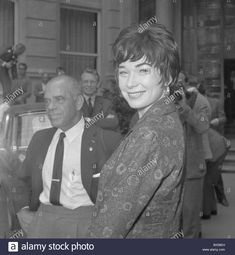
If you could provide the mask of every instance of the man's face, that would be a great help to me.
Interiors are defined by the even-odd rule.
[[[19,65],[17,69],[18,74],[19,76],[24,77],[26,74],[26,69],[23,65]]]
[[[47,73],[44,73],[42,76],[42,81],[45,85],[49,80],[49,77]]]
[[[144,58],[134,62],[127,61],[120,64],[118,70],[118,75],[119,85],[121,92],[123,96],[131,107],[138,110],[138,112],[142,114],[147,111],[149,107],[161,97],[163,90],[161,82],[160,84],[161,77],[159,71],[154,67],[147,63]]]
[[[66,82],[62,81],[50,81],[47,85],[44,98],[45,98],[47,113],[52,125],[53,126],[61,129],[65,131],[69,129],[75,125],[79,119],[78,114],[79,109],[78,108],[77,103],[77,99],[72,96],[72,92],[69,91],[70,88]]]
[[[90,97],[91,96],[95,95],[98,89],[98,84],[99,86],[97,79],[98,78],[94,75],[90,73],[83,73],[81,77],[82,87],[83,93],[88,96]]]

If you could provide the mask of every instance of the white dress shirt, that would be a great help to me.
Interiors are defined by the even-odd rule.
[[[64,139],[64,151],[62,173],[62,178],[60,198],[60,203],[65,207],[70,209],[74,209],[78,207],[83,206],[93,205],[82,183],[81,176],[81,150],[82,136],[84,129],[84,119],[82,118],[77,124],[70,129],[65,132],[66,137]],[[54,160],[56,147],[59,139],[60,133],[64,131],[58,129],[55,133],[48,149],[46,157],[44,162],[42,171],[43,185],[43,190],[39,198],[42,203],[46,204],[50,204],[49,200],[52,175],[53,171]]]

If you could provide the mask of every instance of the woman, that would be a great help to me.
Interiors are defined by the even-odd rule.
[[[179,70],[179,58],[177,46],[171,34],[161,24],[153,24],[140,34],[138,31],[138,27],[134,26],[124,29],[120,34],[113,46],[114,60],[120,89],[123,96],[130,106],[138,111],[139,117],[138,121],[102,169],[97,198],[89,233],[89,237],[116,238],[175,238],[180,230],[180,218],[182,206],[183,172],[184,144],[183,129],[173,102],[165,103],[169,93],[169,87],[176,82]]]

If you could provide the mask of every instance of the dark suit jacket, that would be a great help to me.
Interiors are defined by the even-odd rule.
[[[213,126],[210,126],[214,129],[223,134],[223,126],[226,121],[226,118],[223,106],[220,101],[216,98],[207,97],[208,101],[209,101],[212,113],[211,114],[211,120],[218,118],[219,122],[219,125],[217,127]]]
[[[105,98],[101,96],[96,96],[95,99],[94,107],[93,108],[93,112],[91,117],[93,117],[102,112],[103,112],[104,116],[104,118],[100,118],[96,123],[96,125],[102,128],[106,129],[115,130],[118,128],[119,124],[118,118],[113,108],[112,102],[108,99]],[[83,116],[85,117],[89,117],[88,110],[88,106],[86,101],[84,98],[84,102],[82,110],[83,112]]]
[[[84,129],[82,140],[81,153],[81,173],[83,185],[91,199],[94,203],[97,195],[98,179],[100,178],[94,178],[93,175],[100,172],[102,167],[120,141],[121,135],[112,131],[103,130],[94,125]],[[47,151],[53,137],[57,129],[55,128],[51,128],[42,130],[35,133],[29,145],[20,173],[21,177],[28,181],[30,192],[29,207],[31,211],[36,211],[40,205],[39,196],[43,189],[42,174],[42,170]]]
[[[185,125],[186,129],[186,178],[189,179],[196,179],[204,177],[206,170],[205,157],[203,143],[203,135],[209,130],[210,107],[207,99],[199,93],[196,95],[196,99],[193,106],[186,105],[182,108],[179,109],[180,115],[182,121]]]
[[[37,83],[36,85],[35,83],[34,89],[35,101],[38,102],[43,102],[44,100],[44,96],[43,87],[42,83]]]

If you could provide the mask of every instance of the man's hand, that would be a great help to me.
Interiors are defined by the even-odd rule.
[[[213,126],[218,126],[219,124],[219,120],[220,119],[216,118],[212,120],[211,119],[210,124]]]
[[[182,98],[181,100],[177,100],[177,104],[179,107],[183,107],[187,104],[186,99],[185,92],[184,94],[183,90],[181,94]]]
[[[7,62],[4,62],[3,66],[9,69],[13,66],[13,62],[11,61]]]

